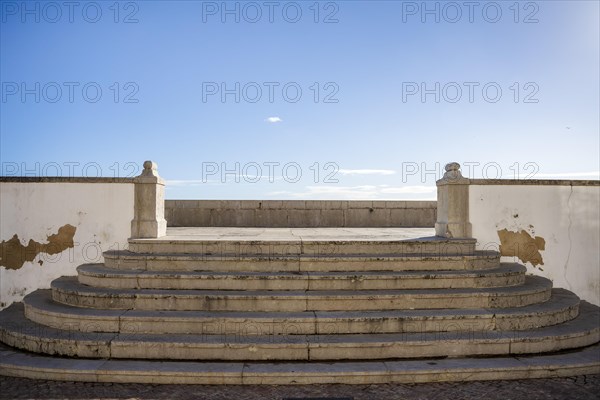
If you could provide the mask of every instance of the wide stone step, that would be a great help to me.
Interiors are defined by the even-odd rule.
[[[266,256],[283,255],[287,256],[296,255],[377,255],[438,254],[442,255],[471,254],[475,251],[476,239],[453,239],[431,236],[432,229],[386,228],[208,228],[170,228],[166,236],[150,239],[129,239],[129,250],[138,253],[189,253],[221,255],[255,255]]]
[[[97,288],[80,284],[75,277],[62,277],[51,282],[53,299],[61,303],[81,307],[113,309],[160,310],[247,311],[320,311],[414,309],[499,308],[518,307],[544,302],[550,298],[552,283],[548,279],[528,275],[524,285],[500,288],[488,288],[397,290],[293,291],[247,291],[124,289]]]
[[[418,360],[353,362],[279,362],[275,363],[168,361],[130,360],[112,359],[108,360],[52,357],[20,351],[0,344],[0,374],[16,377],[70,381],[160,384],[218,384],[241,385],[271,384],[283,385],[306,384],[376,384],[397,383],[456,382],[483,380],[498,380],[560,377],[600,373],[600,346],[596,345],[567,352],[520,357],[510,356],[487,358],[450,358]]]
[[[287,335],[425,332],[497,330],[523,330],[559,324],[572,319],[578,315],[579,297],[565,289],[553,289],[550,300],[540,304],[516,308],[448,310],[417,310],[306,312],[263,312],[153,311],[86,309],[53,302],[50,290],[39,290],[25,297],[25,316],[32,321],[51,327],[86,332],[109,332],[232,335]]]
[[[32,352],[74,357],[93,358],[177,360],[226,360],[230,361],[279,360],[372,360],[404,358],[443,357],[461,357],[491,355],[527,354],[559,351],[591,345],[600,341],[599,308],[582,301],[579,316],[571,321],[549,327],[520,331],[481,330],[448,332],[354,335],[200,335],[113,333],[86,333],[70,330],[62,330],[40,325],[25,318],[22,303],[15,304],[0,313],[0,340],[7,345]]]
[[[223,255],[198,253],[194,254],[154,253],[134,253],[130,251],[108,251],[104,254],[104,264],[110,268],[128,270],[169,271],[204,271],[227,272],[245,271],[258,272],[331,272],[336,271],[343,272],[366,271],[400,271],[415,270],[419,271],[460,270],[477,270],[497,268],[500,262],[500,256],[498,252],[488,251],[478,251],[468,255],[413,254],[407,255],[398,255],[380,254],[372,256],[339,254],[335,255],[256,255],[252,256],[236,254]]]
[[[78,267],[78,281],[83,284],[96,287],[124,289],[196,289],[219,290],[375,290],[402,289],[502,287],[520,285],[524,284],[526,268],[518,264],[503,264],[498,268],[481,271],[464,270],[456,271],[374,271],[352,272],[260,272],[166,271],[122,270],[109,268],[101,264],[88,264]]]

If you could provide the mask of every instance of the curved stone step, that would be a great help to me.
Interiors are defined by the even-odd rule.
[[[450,310],[412,310],[324,312],[235,312],[185,311],[150,311],[87,309],[60,304],[53,301],[50,290],[39,290],[24,297],[25,316],[36,323],[56,328],[89,332],[109,332],[243,335],[288,335],[424,332],[491,330],[523,330],[559,324],[572,319],[578,315],[579,297],[565,289],[553,289],[550,300],[540,304],[516,308]]]
[[[86,264],[78,267],[78,281],[85,285],[105,288],[128,289],[191,289],[214,290],[377,290],[404,289],[502,287],[520,285],[524,284],[526,268],[518,264],[503,264],[498,268],[481,271],[392,271],[338,272],[235,272],[193,271],[149,271],[119,270],[106,267],[102,264]]]
[[[86,333],[70,330],[61,330],[37,324],[23,317],[23,303],[15,304],[0,313],[0,340],[10,346],[34,352],[57,355],[90,358],[178,360],[228,360],[232,361],[275,360],[364,360],[404,358],[443,357],[459,357],[491,355],[526,354],[551,352],[582,347],[596,343],[600,340],[599,308],[582,301],[578,317],[562,324],[525,331],[481,331],[353,335],[257,335],[253,336],[233,335],[162,335],[118,333]]]
[[[354,228],[328,229],[298,228],[294,229],[284,228],[262,228],[256,229],[232,228],[195,228],[190,235],[172,230],[160,238],[129,240],[129,250],[138,253],[194,253],[220,255],[254,255],[267,256],[282,255],[286,256],[297,255],[383,255],[436,254],[444,255],[471,254],[475,251],[476,239],[453,239],[434,236],[420,237],[425,230],[412,231],[405,228]]]
[[[108,251],[103,253],[105,265],[110,268],[128,270],[171,271],[204,271],[227,272],[245,271],[258,272],[323,272],[338,271],[342,272],[365,271],[402,271],[415,270],[419,271],[442,270],[476,270],[498,268],[500,261],[500,256],[498,252],[488,251],[477,251],[469,255],[443,255],[435,254],[423,255],[417,254],[397,256],[382,254],[376,256],[346,255],[270,255],[256,256],[201,254],[147,253],[134,253],[130,251]]]
[[[548,279],[527,275],[525,284],[520,286],[497,288],[402,290],[318,291],[239,291],[187,290],[131,289],[112,289],[91,287],[80,284],[75,277],[60,277],[51,283],[53,299],[60,303],[81,307],[113,309],[161,310],[246,311],[320,311],[414,309],[498,308],[509,307],[519,307],[544,302],[550,298],[552,283]]]
[[[242,385],[268,384],[273,385],[320,384],[364,384],[453,382],[562,377],[600,373],[600,346],[596,345],[567,352],[520,357],[516,356],[485,358],[455,358],[391,361],[347,362],[299,362],[253,363],[129,360],[112,359],[108,360],[52,357],[20,351],[0,344],[0,375],[36,379],[88,382],[111,382],[116,383]]]

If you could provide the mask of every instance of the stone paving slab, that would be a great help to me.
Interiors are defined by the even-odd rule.
[[[84,382],[66,382],[6,377],[0,377],[0,399],[172,399],[183,400],[192,399],[215,400],[297,400],[321,399],[334,400],[348,399],[357,400],[402,400],[406,399],[423,400],[516,400],[520,399],[533,400],[557,400],[568,399],[591,400],[600,398],[600,375],[584,375],[566,378],[441,383],[413,384],[341,385],[328,384],[288,386],[266,385],[251,385],[247,386],[235,385],[224,386],[206,385],[175,385],[123,384]]]
[[[546,278],[534,276],[527,276],[524,285],[495,288],[419,289],[320,291],[269,291],[261,290],[251,291],[217,290],[137,289],[125,289],[97,288],[84,285],[78,282],[77,277],[61,277],[51,283],[53,300],[60,303],[80,307],[113,309],[162,310],[182,311],[186,310],[237,311],[330,311],[359,310],[418,309],[467,308],[501,308],[526,306],[547,301],[551,295],[552,282]]]
[[[136,253],[165,253],[169,252],[182,253],[198,253],[225,254],[233,252],[237,254],[278,254],[282,255],[299,254],[431,254],[472,254],[475,250],[476,240],[471,238],[452,239],[436,236],[431,228],[254,228],[183,227],[169,229],[166,235],[158,238],[139,238],[129,239],[129,250]]]
[[[435,229],[431,228],[250,228],[228,227],[169,227],[166,235],[158,239],[162,241],[209,240],[217,241],[222,240],[252,241],[265,240],[290,241],[313,240],[360,241],[365,240],[369,241],[376,240],[414,240],[418,239],[435,240]],[[136,239],[136,241],[143,241],[143,239]],[[447,240],[442,237],[438,240]]]
[[[595,345],[573,351],[540,355],[506,356],[487,358],[476,357],[464,358],[422,358],[407,360],[333,362],[329,361],[311,362],[251,362],[161,361],[69,358],[53,357],[25,352],[15,352],[9,347],[0,345],[0,374],[8,376],[69,381],[164,384],[242,384],[246,385],[265,384],[297,385],[310,384],[368,384],[478,381],[502,379],[549,378],[600,373],[600,345]]]
[[[14,304],[0,314],[0,337],[6,344],[36,352],[96,358],[110,356],[114,358],[197,359],[222,359],[239,360],[243,358],[250,360],[275,359],[309,359],[329,360],[336,359],[378,359],[398,357],[430,357],[443,355],[504,354],[511,352],[516,354],[535,353],[585,346],[600,341],[600,332],[597,325],[599,308],[583,301],[580,306],[580,315],[574,320],[553,326],[522,331],[475,331],[411,333],[366,335],[344,334],[314,335],[310,336],[296,335],[181,335],[152,335],[129,333],[118,334],[64,330],[43,326],[22,318],[23,304]],[[444,343],[443,347],[439,346],[440,340]]]
[[[212,334],[283,334],[348,333],[389,333],[439,331],[444,325],[455,331],[461,326],[468,327],[468,331],[493,329],[508,330],[520,330],[552,325],[565,322],[576,317],[579,309],[579,297],[564,289],[553,289],[551,299],[546,302],[524,307],[493,309],[488,308],[457,310],[452,309],[420,310],[297,312],[177,311],[154,311],[87,309],[52,302],[50,290],[39,290],[28,295],[24,298],[25,316],[38,324],[87,332],[92,328],[96,332],[179,333]]]
[[[457,270],[474,270],[483,271],[500,267],[500,256],[499,252],[475,251],[471,254],[450,255],[432,254],[390,254],[378,253],[369,255],[313,254],[300,253],[292,254],[250,254],[219,252],[208,255],[204,253],[173,253],[172,251],[164,253],[136,253],[129,251],[108,251],[103,253],[106,267],[123,270],[174,271],[190,271],[197,270],[219,272],[252,271],[257,272],[335,272],[396,271],[432,271]]]

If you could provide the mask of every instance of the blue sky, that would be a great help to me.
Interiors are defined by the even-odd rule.
[[[0,69],[2,88],[0,131],[1,175],[129,176],[136,173],[143,160],[154,159],[167,183],[167,198],[246,199],[430,199],[435,197],[435,180],[445,162],[460,161],[466,174],[474,178],[557,178],[598,179],[600,145],[599,110],[599,1],[473,2],[470,9],[464,2],[351,1],[245,2],[159,1],[118,2],[24,2],[1,1]]]

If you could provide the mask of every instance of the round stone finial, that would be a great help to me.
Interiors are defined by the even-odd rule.
[[[148,160],[143,163],[143,168],[142,172],[140,176],[146,177],[150,177],[150,176],[154,177],[158,177],[157,165],[156,163],[151,161],[152,160]]]
[[[447,172],[454,171],[458,171],[460,168],[460,164],[456,162],[452,162],[447,164],[446,163],[445,169]]]
[[[445,171],[443,178],[444,182],[456,183],[460,183],[465,180],[461,173],[460,168],[460,164],[456,162],[452,162],[445,165]]]

